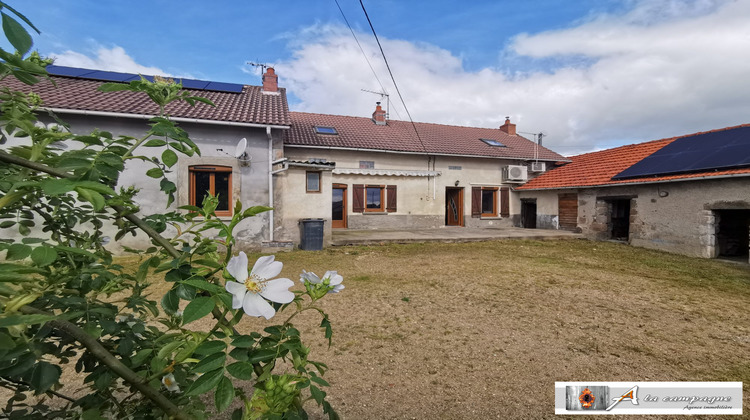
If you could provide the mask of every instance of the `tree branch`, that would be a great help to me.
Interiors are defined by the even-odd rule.
[[[167,239],[162,236],[141,219],[134,214],[123,214],[127,212],[122,206],[110,206],[117,212],[124,215],[123,217],[132,223],[150,237],[158,244],[164,248],[172,257],[179,258],[181,255]],[[46,173],[59,178],[66,178],[71,179],[75,177],[69,173],[55,169],[40,163],[34,162],[0,151],[0,161]]]
[[[59,331],[66,333],[82,344],[89,352],[121,378],[135,388],[165,412],[169,416],[178,420],[190,420],[185,414],[167,398],[158,391],[144,382],[143,378],[134,372],[113,355],[101,344],[93,337],[71,322],[63,320],[52,320],[47,322],[47,325]],[[20,310],[22,313],[31,314],[50,314],[24,305]]]

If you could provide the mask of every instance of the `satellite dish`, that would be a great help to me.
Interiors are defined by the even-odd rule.
[[[239,159],[240,158],[245,154],[245,150],[247,146],[247,140],[246,138],[242,138],[238,143],[235,150],[234,156]]]

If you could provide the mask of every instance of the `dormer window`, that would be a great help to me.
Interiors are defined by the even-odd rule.
[[[333,127],[321,126],[315,126],[315,130],[317,134],[333,135],[337,135],[338,134],[337,130]]]
[[[480,138],[481,141],[490,146],[497,147],[506,147],[505,145],[498,141],[493,139],[490,139]]]

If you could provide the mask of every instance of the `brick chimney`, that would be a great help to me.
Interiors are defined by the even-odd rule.
[[[510,123],[510,119],[511,118],[507,117],[506,118],[504,125],[500,126],[500,130],[510,135],[516,136],[516,124],[512,124]]]
[[[375,124],[380,125],[386,125],[386,113],[382,108],[380,104],[380,102],[376,102],[376,109],[372,115],[372,119]]]
[[[262,79],[263,86],[262,89],[265,92],[278,92],[278,77],[275,73],[274,67],[268,67],[265,73],[263,74]]]

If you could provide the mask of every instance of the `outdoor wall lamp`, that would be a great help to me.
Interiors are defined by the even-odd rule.
[[[457,188],[459,185],[459,180],[456,180],[454,184]]]

